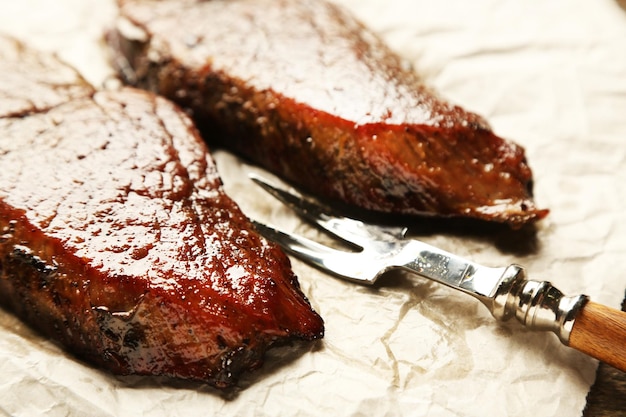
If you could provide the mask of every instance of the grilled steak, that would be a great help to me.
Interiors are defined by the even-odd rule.
[[[470,217],[510,224],[513,228],[543,218],[548,211],[536,208],[531,195],[532,176],[522,148],[495,135],[481,117],[439,99],[394,53],[352,16],[333,4],[317,0],[120,0],[120,20],[108,39],[116,53],[115,62],[126,82],[160,93],[188,108],[208,139],[217,141],[319,197],[379,212],[408,214]]]
[[[32,52],[12,41],[0,39],[1,104],[0,139],[0,303],[46,335],[60,342],[76,355],[115,373],[161,375],[205,381],[221,388],[234,384],[241,372],[258,367],[268,346],[293,339],[313,340],[323,335],[323,321],[311,308],[291,270],[289,260],[279,248],[260,237],[234,202],[224,192],[214,164],[190,119],[170,102],[142,90],[96,92],[72,70],[49,56]]]

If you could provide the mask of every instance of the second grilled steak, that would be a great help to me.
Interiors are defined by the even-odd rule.
[[[218,139],[225,145],[318,196],[379,212],[467,217],[505,223],[515,227],[543,218],[548,212],[536,207],[531,196],[532,175],[522,148],[495,135],[481,117],[441,100],[374,35],[344,10],[324,1],[274,0],[119,0],[121,20],[109,39],[117,53],[116,62],[126,81],[169,97],[189,109],[209,139]]]

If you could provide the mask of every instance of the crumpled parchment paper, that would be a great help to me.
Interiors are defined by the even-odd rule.
[[[424,280],[393,276],[379,287],[367,288],[333,279],[295,260],[293,265],[307,296],[326,321],[326,337],[321,342],[300,349],[282,348],[271,351],[263,368],[243,378],[242,389],[225,396],[203,385],[149,378],[111,376],[71,358],[51,342],[35,334],[10,314],[0,309],[0,415],[21,416],[190,416],[194,415],[289,416],[427,415],[440,416],[580,416],[598,363],[562,345],[553,334],[528,332],[515,322],[497,323],[477,300]],[[476,233],[435,232],[420,237],[427,242],[493,267],[516,262],[527,267],[532,279],[549,280],[566,293],[586,293],[596,301],[618,308],[624,296],[626,237],[626,13],[614,0],[473,0],[444,0],[437,2],[422,0],[340,0],[409,61],[442,95],[486,117],[498,134],[524,145],[535,176],[535,194],[538,205],[552,209],[548,218],[540,224],[530,250],[518,251],[507,236]],[[117,12],[111,0],[0,0],[0,32],[11,34],[43,50],[55,51],[97,86],[111,76],[100,37]],[[247,167],[225,152],[214,152],[228,191],[249,215],[317,239],[320,235],[254,186],[246,178]]]

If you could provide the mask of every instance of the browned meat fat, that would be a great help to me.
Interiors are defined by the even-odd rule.
[[[0,304],[79,356],[114,373],[160,375],[204,381],[221,388],[234,384],[241,373],[259,366],[268,347],[292,339],[315,340],[323,335],[323,322],[306,300],[282,250],[260,237],[234,202],[224,192],[213,161],[190,120],[172,103],[147,92],[130,89],[113,92],[95,92],[75,71],[45,54],[36,53],[11,40],[0,39]]]
[[[189,109],[208,139],[219,139],[222,145],[239,153],[323,199],[338,200],[357,207],[387,213],[468,217],[509,224],[515,228],[545,217],[548,211],[536,208],[531,196],[532,176],[522,148],[495,135],[479,116],[447,103],[422,84],[417,75],[401,63],[401,59],[352,16],[331,3],[317,0],[119,0],[121,18],[109,41],[117,53],[115,61],[125,79],[132,84],[158,92]]]

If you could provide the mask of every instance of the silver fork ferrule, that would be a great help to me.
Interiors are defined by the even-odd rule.
[[[587,302],[588,297],[584,295],[566,296],[549,282],[545,281],[539,281],[527,280],[524,269],[516,265],[512,265],[506,269],[500,284],[494,297],[492,306],[488,306],[495,318],[503,321],[515,316],[517,320],[531,330],[546,331],[551,331],[555,333],[563,344],[568,345],[571,331],[576,317],[581,308]]]

